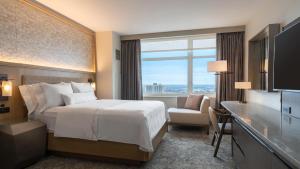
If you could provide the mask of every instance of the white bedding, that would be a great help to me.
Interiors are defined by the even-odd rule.
[[[140,149],[146,151],[151,152],[153,151],[152,140],[156,135],[166,121],[167,117],[164,104],[158,101],[139,101],[117,100],[98,100],[80,104],[50,108],[41,114],[43,115],[37,118],[47,123],[48,129],[54,131],[54,136],[59,137],[76,138],[92,140],[102,140],[126,143],[139,145]]]

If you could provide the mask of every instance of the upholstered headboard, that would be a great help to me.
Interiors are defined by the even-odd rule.
[[[8,101],[0,101],[0,104],[5,104],[5,106],[10,107],[10,113],[6,113],[0,114],[0,120],[5,119],[15,119],[20,118],[27,117],[27,110],[19,90],[20,85],[28,84],[32,84],[40,82],[52,83],[67,82],[73,81],[76,82],[88,82],[88,79],[95,81],[96,76],[94,72],[88,72],[71,70],[45,67],[29,65],[11,63],[1,62],[0,60],[0,70],[1,74],[7,74],[9,79],[11,79],[13,83],[13,96],[9,97]]]
[[[35,76],[27,75],[23,75],[22,78],[22,84],[25,85],[33,84],[41,82],[50,83],[55,84],[53,83],[67,82],[71,82],[71,81],[75,82],[79,82],[83,83],[84,82],[88,82],[88,78],[81,78],[65,77],[61,77],[45,76]]]

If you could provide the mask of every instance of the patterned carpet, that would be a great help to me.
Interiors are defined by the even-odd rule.
[[[217,158],[213,157],[214,148],[210,145],[212,135],[208,136],[205,132],[198,128],[182,127],[173,127],[165,136],[158,148],[151,161],[138,166],[121,164],[117,164],[99,161],[93,161],[73,158],[69,158],[54,156],[49,156],[27,169],[225,169],[234,168],[234,166],[231,155],[231,151],[230,136],[225,136],[221,143]]]

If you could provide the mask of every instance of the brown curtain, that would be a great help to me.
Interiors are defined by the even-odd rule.
[[[122,41],[121,44],[121,99],[126,100],[142,100],[143,96],[142,92],[142,88],[141,67],[141,51],[140,40],[129,40],[125,41]]]
[[[220,108],[220,103],[223,101],[242,100],[244,96],[244,93],[234,88],[234,83],[238,81],[243,81],[244,71],[244,32],[234,32],[232,33],[221,33],[217,34],[217,60],[227,60],[228,68],[228,72],[220,74],[217,85],[217,91],[216,106]]]

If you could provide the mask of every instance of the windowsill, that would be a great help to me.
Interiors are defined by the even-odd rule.
[[[185,97],[189,95],[187,94],[183,94],[181,95],[147,95],[142,97],[147,98],[172,98],[181,97]],[[199,93],[195,93],[197,96],[197,94],[202,95],[209,96],[207,97],[215,98],[216,96],[216,94]]]
[[[142,96],[145,98],[157,98],[155,97],[164,98],[175,98],[179,96],[180,95],[176,96],[178,95],[168,95],[170,96],[166,95],[151,95],[147,96]],[[182,96],[186,96],[188,95],[184,95]]]

